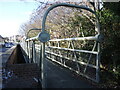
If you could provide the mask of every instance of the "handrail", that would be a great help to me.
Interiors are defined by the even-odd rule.
[[[100,26],[98,20],[98,18],[95,12],[96,11],[94,11],[91,9],[84,6],[80,6],[72,4],[62,3],[60,3],[58,4],[53,5],[49,8],[48,8],[44,15],[42,22],[42,31],[45,32],[45,24],[48,13],[53,9],[60,6],[73,7],[87,10],[88,11],[89,11],[95,15],[96,19],[96,30],[98,33],[99,35],[100,33]]]
[[[26,39],[26,41],[31,41],[39,39],[38,38],[38,36],[37,36],[30,38]]]
[[[59,39],[54,39],[48,41],[63,41],[76,40],[97,40],[97,37],[93,36],[88,36],[90,37],[83,37],[71,38]]]
[[[28,39],[28,35],[30,31],[35,30],[42,30],[38,28],[33,28],[31,29],[27,32],[26,38],[27,36],[26,41]],[[37,37],[36,38],[37,40]]]

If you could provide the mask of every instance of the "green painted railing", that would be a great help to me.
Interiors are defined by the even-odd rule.
[[[41,75],[42,87],[44,88],[46,87],[45,78],[46,75],[45,70],[46,63],[45,62],[45,54],[47,55],[49,54],[54,55],[58,55],[56,56],[63,57],[60,55],[55,54],[57,53],[47,51],[44,49],[49,48],[53,48],[65,50],[76,52],[76,51],[80,52],[89,53],[96,54],[96,66],[90,65],[89,63],[91,56],[91,54],[88,60],[88,63],[85,63],[83,62],[86,66],[84,72],[85,72],[87,67],[89,66],[97,68],[96,69],[96,78],[95,80],[91,79],[92,80],[96,82],[99,82],[99,78],[100,64],[100,43],[102,39],[100,31],[100,26],[98,18],[95,12],[91,9],[84,6],[80,6],[71,4],[63,3],[58,3],[60,4],[56,4],[49,7],[46,11],[43,17],[42,22],[42,26],[41,31],[42,30],[36,37],[28,38],[28,33],[27,36],[27,40],[26,38],[27,46],[27,53],[30,59],[30,56],[32,59],[33,60],[29,62],[32,63],[30,62],[38,63],[39,61],[39,65],[41,69]],[[96,18],[95,31],[98,33],[94,36],[88,37],[70,38],[64,39],[60,39],[50,40],[50,36],[48,32],[45,30],[46,20],[47,17],[50,11],[57,7],[60,7],[61,6],[76,8],[86,10],[94,14]],[[59,47],[59,44],[58,47],[52,46],[48,46],[47,47],[46,42],[54,42],[58,41],[56,42],[63,41],[72,41],[74,40],[94,40],[95,42],[94,46],[92,51],[81,50],[77,50],[73,48],[73,49]],[[39,60],[37,59],[36,61],[36,50],[40,51],[39,52]],[[41,43],[36,49],[36,46],[35,41],[36,43],[36,41],[40,41]],[[27,32],[29,33],[32,30],[39,30],[41,29],[31,29]],[[94,48],[97,47],[97,51],[95,53]],[[83,75],[85,74],[81,74],[84,76],[88,78],[90,77]],[[30,46],[30,42],[32,42],[31,48]],[[30,51],[32,53],[32,57],[31,57]],[[32,48],[32,51],[29,50]],[[79,66],[78,69],[79,71]],[[82,62],[80,63],[82,64]]]

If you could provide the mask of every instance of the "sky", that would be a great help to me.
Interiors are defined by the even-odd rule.
[[[4,36],[2,37],[7,37],[12,36],[18,34],[19,34],[18,31],[21,25],[26,22],[30,19],[30,15],[40,4],[34,0],[0,0],[0,35]],[[46,0],[40,0],[43,1],[48,1]],[[55,1],[53,0],[47,0],[50,1]],[[66,1],[68,0],[64,0],[62,1]]]
[[[19,0],[0,0],[0,35],[4,36],[2,37],[7,37],[12,36],[18,34],[19,34],[18,31],[21,25],[29,20],[30,18],[31,13],[38,7],[39,3],[36,2],[31,0],[24,0],[26,1],[22,0],[21,1]]]

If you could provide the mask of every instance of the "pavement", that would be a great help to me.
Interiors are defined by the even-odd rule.
[[[83,79],[84,78],[78,75],[74,74],[72,74],[74,73],[69,70],[63,67],[62,67],[59,65],[49,60],[46,60],[47,64],[46,71],[47,75],[46,76],[46,87],[49,88],[96,88],[90,84],[90,83]]]
[[[1,49],[0,47],[0,90],[2,87],[2,69],[3,65],[7,60],[15,47],[9,48],[2,47]]]
[[[1,55],[10,48],[1,47],[3,48],[0,48],[0,55]]]

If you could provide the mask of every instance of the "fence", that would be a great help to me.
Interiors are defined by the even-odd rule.
[[[97,44],[97,37],[84,37],[82,38],[73,38],[61,39],[51,40],[48,42],[48,46],[46,46],[46,57],[51,60],[58,63],[63,66],[70,69],[71,70],[83,76],[96,82],[99,82],[99,53],[100,47],[98,42]],[[91,45],[93,46],[91,51],[87,50],[76,49],[75,45],[75,41],[79,41],[84,40],[84,39],[89,40],[95,44]],[[61,41],[63,44],[62,46],[60,43]],[[66,49],[65,47],[66,45]]]

